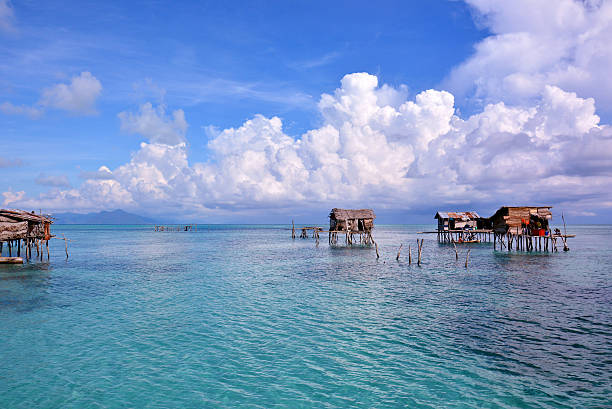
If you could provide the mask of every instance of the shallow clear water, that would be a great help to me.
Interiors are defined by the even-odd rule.
[[[0,267],[0,408],[53,408],[324,407],[328,408],[455,407],[504,407],[563,408],[612,406],[612,226],[570,227],[579,236],[569,241],[571,252],[537,254],[494,252],[491,244],[472,244],[469,269],[464,268],[466,245],[460,247],[460,260],[456,262],[452,246],[437,244],[435,235],[425,236],[422,267],[407,264],[408,244],[415,255],[416,233],[431,226],[376,226],[375,235],[382,256],[378,261],[372,248],[330,248],[325,237],[317,247],[313,240],[291,240],[286,226],[200,226],[198,233],[158,232],[144,226],[54,226],[53,232],[70,238],[68,263],[61,240],[53,240],[51,262]],[[400,243],[404,244],[400,262],[394,260]]]

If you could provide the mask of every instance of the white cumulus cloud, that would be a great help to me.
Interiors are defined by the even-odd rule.
[[[140,108],[138,113],[122,112],[118,115],[121,121],[121,129],[126,132],[141,135],[153,142],[167,144],[177,144],[185,141],[185,135],[188,125],[185,119],[184,112],[180,109],[172,112],[171,118],[165,116],[165,107],[161,104],[155,109],[151,103],[144,103]]]
[[[476,45],[474,55],[454,69],[444,85],[452,90],[461,98],[466,96],[485,103],[501,101],[512,104],[532,104],[549,84],[568,91],[577,92],[579,96],[596,98],[599,108],[612,114],[612,83],[608,80],[612,59],[612,4],[609,0],[595,1],[560,0],[523,0],[511,1],[483,0],[466,0],[474,9],[479,18],[493,34]]]
[[[68,111],[81,114],[90,114],[95,113],[95,102],[102,90],[102,86],[99,80],[93,76],[90,72],[82,72],[81,74],[72,78],[70,84],[57,84],[43,91],[39,104],[44,107],[49,107]]]
[[[100,95],[102,90],[102,85],[98,79],[88,72],[82,72],[81,74],[72,78],[70,84],[65,84],[61,83],[44,89],[38,102],[32,106],[24,105],[14,105],[13,103],[6,101],[0,104],[0,111],[8,115],[23,115],[28,116],[33,119],[38,119],[50,108],[68,111],[73,114],[82,115],[91,115],[96,113],[95,102]]]
[[[25,197],[25,191],[22,191],[14,192],[10,190],[8,191],[2,193],[2,194],[4,198],[3,202],[3,206],[7,206],[12,203],[19,202]]]
[[[612,184],[612,128],[599,122],[593,99],[580,97],[555,86],[545,86],[532,106],[513,106],[500,102],[487,104],[481,112],[462,119],[456,112],[453,95],[445,91],[426,90],[409,99],[402,87],[394,89],[387,85],[379,86],[376,76],[364,73],[346,75],[335,93],[322,95],[318,106],[325,123],[296,138],[285,133],[281,118],[256,115],[237,128],[209,131],[208,162],[190,164],[185,137],[187,123],[181,110],[166,115],[165,109],[145,103],[137,114],[121,113],[122,128],[146,138],[129,162],[113,170],[103,167],[79,189],[60,193],[88,207],[131,207],[205,214],[217,212],[298,207],[363,206],[403,209],[470,203],[490,207],[500,204],[539,203],[565,203],[567,210],[612,203],[612,194],[604,187]]]

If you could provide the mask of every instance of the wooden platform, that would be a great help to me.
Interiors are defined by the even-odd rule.
[[[0,257],[0,264],[23,264],[23,258],[21,257]]]

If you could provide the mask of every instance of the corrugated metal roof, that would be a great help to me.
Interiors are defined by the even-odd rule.
[[[434,217],[435,218],[450,219],[471,220],[480,218],[477,212],[473,211],[455,212],[444,212],[438,211]]]

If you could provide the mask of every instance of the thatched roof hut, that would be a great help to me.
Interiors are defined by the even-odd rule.
[[[549,222],[552,218],[552,214],[550,210],[553,206],[504,206],[497,210],[495,214],[490,217],[493,227],[497,231],[501,231],[505,232],[510,231],[519,233],[525,225],[536,225],[545,230],[549,228]]]
[[[18,210],[0,209],[0,242],[13,240],[36,239],[49,240],[51,237],[50,230],[50,226],[53,222],[50,216],[38,215],[33,212],[29,212]]]
[[[372,209],[343,209],[333,208],[329,215],[330,221],[330,231],[341,231],[364,232],[370,232],[374,226],[373,222],[376,217]]]

